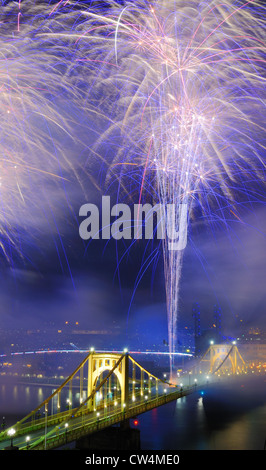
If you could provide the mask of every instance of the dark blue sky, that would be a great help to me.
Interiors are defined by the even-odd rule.
[[[122,241],[118,242],[111,240],[106,246],[102,240],[95,240],[85,249],[84,243],[79,236],[77,224],[69,225],[65,224],[61,233],[64,246],[64,252],[57,236],[55,244],[50,232],[43,234],[34,248],[29,247],[28,253],[34,263],[2,268],[1,295],[1,327],[14,327],[35,328],[42,327],[50,321],[59,327],[65,321],[80,321],[80,326],[86,329],[107,327],[112,328],[115,322],[123,328],[127,326],[128,335],[137,329],[152,335],[160,334],[165,337],[167,330],[162,252],[159,246],[157,264],[153,263],[142,279],[134,294],[134,284],[137,278],[146,245],[142,240],[129,251],[129,256],[120,264],[120,277],[116,274],[117,263],[116,252],[123,254],[125,249]],[[236,220],[232,221],[230,230],[211,233],[206,225],[192,234],[185,249],[180,294],[180,305],[179,322],[181,326],[193,325],[192,312],[192,305],[195,301],[200,303],[202,324],[206,327],[212,322],[213,306],[216,302],[221,306],[223,326],[227,333],[236,332],[236,315],[242,318],[247,325],[265,326],[265,307],[266,303],[265,284],[266,275],[265,260],[265,208],[259,207],[246,217],[244,224]],[[80,195],[80,205],[84,203],[83,195]]]

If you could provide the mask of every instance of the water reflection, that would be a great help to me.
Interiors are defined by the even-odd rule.
[[[38,387],[38,403],[42,403],[44,399],[43,390],[43,388],[42,387]]]
[[[238,419],[223,429],[216,432],[215,436],[213,438],[213,449],[255,450],[257,449],[262,450],[264,445],[266,434],[266,405],[259,407]]]
[[[143,415],[139,418],[140,422],[142,449],[147,450],[155,449],[161,450],[262,450],[266,436],[266,403],[265,382],[260,384],[261,387],[254,387],[255,392],[250,391],[241,397],[237,388],[232,394],[219,389],[195,392],[197,393],[184,397],[157,410],[156,421],[151,418],[151,412]]]
[[[18,386],[14,386],[13,393],[13,397],[15,401],[17,401],[18,395]]]

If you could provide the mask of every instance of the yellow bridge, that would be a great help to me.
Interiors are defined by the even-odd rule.
[[[240,353],[236,345],[234,344],[212,344],[194,367],[198,371],[201,369],[210,374],[220,375],[225,373],[227,374],[229,373],[234,375],[240,373],[245,372],[247,368],[247,364]]]
[[[145,369],[126,351],[120,353],[96,352],[92,350],[66,380],[47,398],[40,405],[12,427],[0,433],[0,449],[6,449],[14,444],[18,449],[29,450],[45,450],[61,447],[68,443],[118,423],[126,422],[131,418],[193,392],[196,384],[186,386],[173,384],[156,377]],[[210,347],[199,363],[206,364],[208,373],[217,374],[229,361],[233,375],[234,374],[245,369],[245,364],[238,351],[236,346],[220,345],[220,350],[217,345]],[[78,404],[74,403],[74,395],[78,397]],[[67,411],[63,409],[67,400]],[[78,388],[78,394],[73,392]],[[62,398],[64,394],[64,406]]]

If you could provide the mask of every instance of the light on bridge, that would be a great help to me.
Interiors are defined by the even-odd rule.
[[[29,449],[30,440],[30,436],[26,436],[27,449]]]
[[[7,433],[9,436],[13,436],[16,432],[14,428],[10,428]]]
[[[14,428],[10,428],[7,432],[8,436],[9,435],[11,439],[11,447],[13,447],[13,438],[16,432]]]

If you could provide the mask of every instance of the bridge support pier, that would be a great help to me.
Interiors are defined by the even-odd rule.
[[[137,429],[132,429],[129,425],[126,429],[122,426],[117,426],[113,427],[110,427],[93,434],[84,437],[76,441],[76,449],[79,450],[140,450],[140,431]]]
[[[123,421],[120,424],[120,428],[122,431],[130,429],[130,419],[127,419]]]

